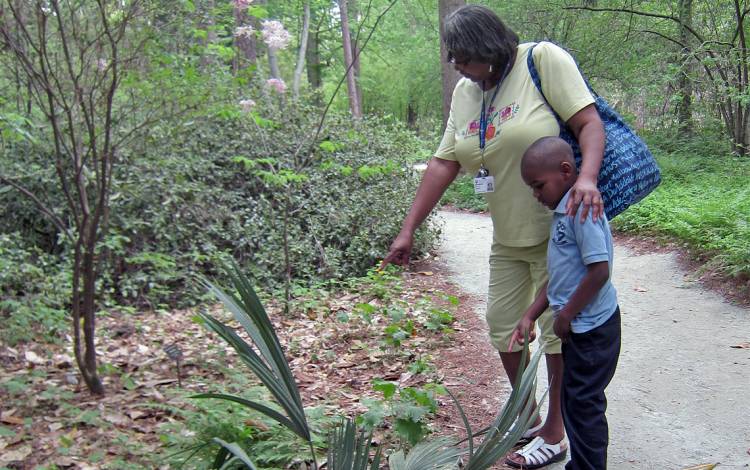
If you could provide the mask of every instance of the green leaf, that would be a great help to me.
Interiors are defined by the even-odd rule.
[[[255,5],[251,5],[247,10],[248,15],[260,19],[265,19],[269,17],[269,13],[267,9],[261,6]]]
[[[234,455],[235,459],[231,459],[222,465],[221,469],[229,468],[233,460],[239,460],[245,464],[250,470],[258,470],[253,463],[241,447],[235,443],[228,443],[218,438],[213,438],[213,441],[219,444],[230,453]]]
[[[394,425],[394,429],[398,434],[400,436],[406,439],[412,445],[414,445],[422,439],[426,432],[426,425],[421,422],[414,421],[408,418],[396,418]]]
[[[388,400],[393,397],[397,389],[397,383],[385,381],[378,379],[373,382],[373,390],[383,393],[385,399]]]
[[[372,429],[380,426],[383,422],[385,417],[388,416],[388,412],[381,401],[377,400],[363,400],[363,403],[368,407],[368,411],[361,415],[357,419],[357,423],[368,429]]]

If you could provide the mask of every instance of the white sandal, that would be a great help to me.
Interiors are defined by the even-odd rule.
[[[537,436],[528,444],[513,454],[524,458],[524,463],[519,463],[509,458],[507,458],[505,463],[511,467],[531,470],[543,467],[549,464],[563,460],[566,456],[567,452],[567,447],[563,440],[556,444],[547,444],[542,437]]]
[[[525,431],[519,438],[515,446],[520,445],[524,445],[529,442],[536,437],[534,434],[543,428],[544,422],[542,422],[538,425],[530,428]],[[504,439],[505,438],[512,433],[513,429],[512,429],[505,433]]]

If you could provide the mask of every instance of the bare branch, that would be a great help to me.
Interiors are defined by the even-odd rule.
[[[571,6],[562,8],[566,10],[582,10],[598,12],[603,12],[626,13],[634,15],[669,20],[680,24],[680,19],[674,16],[640,11],[624,8],[606,8],[582,6]],[[684,25],[685,29],[687,30],[701,42],[704,42],[703,37],[691,27]]]
[[[25,196],[32,200],[39,210],[50,219],[51,222],[72,242],[74,241],[69,229],[63,221],[34,194],[29,190],[23,186],[9,178],[0,175],[0,183],[13,187],[15,189]]]

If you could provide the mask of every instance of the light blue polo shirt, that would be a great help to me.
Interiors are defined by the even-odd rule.
[[[570,193],[568,191],[554,211],[547,256],[548,272],[549,278],[547,292],[550,305],[554,312],[559,312],[566,304],[587,272],[586,265],[608,260],[611,277],[613,262],[613,246],[611,233],[606,217],[601,217],[594,223],[590,211],[584,223],[580,223],[580,213],[583,208],[582,203],[575,218],[566,215],[566,205]],[[571,322],[572,333],[583,333],[599,326],[608,320],[617,308],[616,290],[608,279],[597,295]]]

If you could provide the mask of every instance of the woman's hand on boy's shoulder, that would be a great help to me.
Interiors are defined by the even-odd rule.
[[[580,219],[582,224],[591,212],[593,221],[596,221],[604,215],[604,204],[600,193],[595,182],[579,176],[579,178],[571,189],[566,208],[567,215],[575,217],[579,210],[579,206],[583,205],[580,211],[581,218]]]

